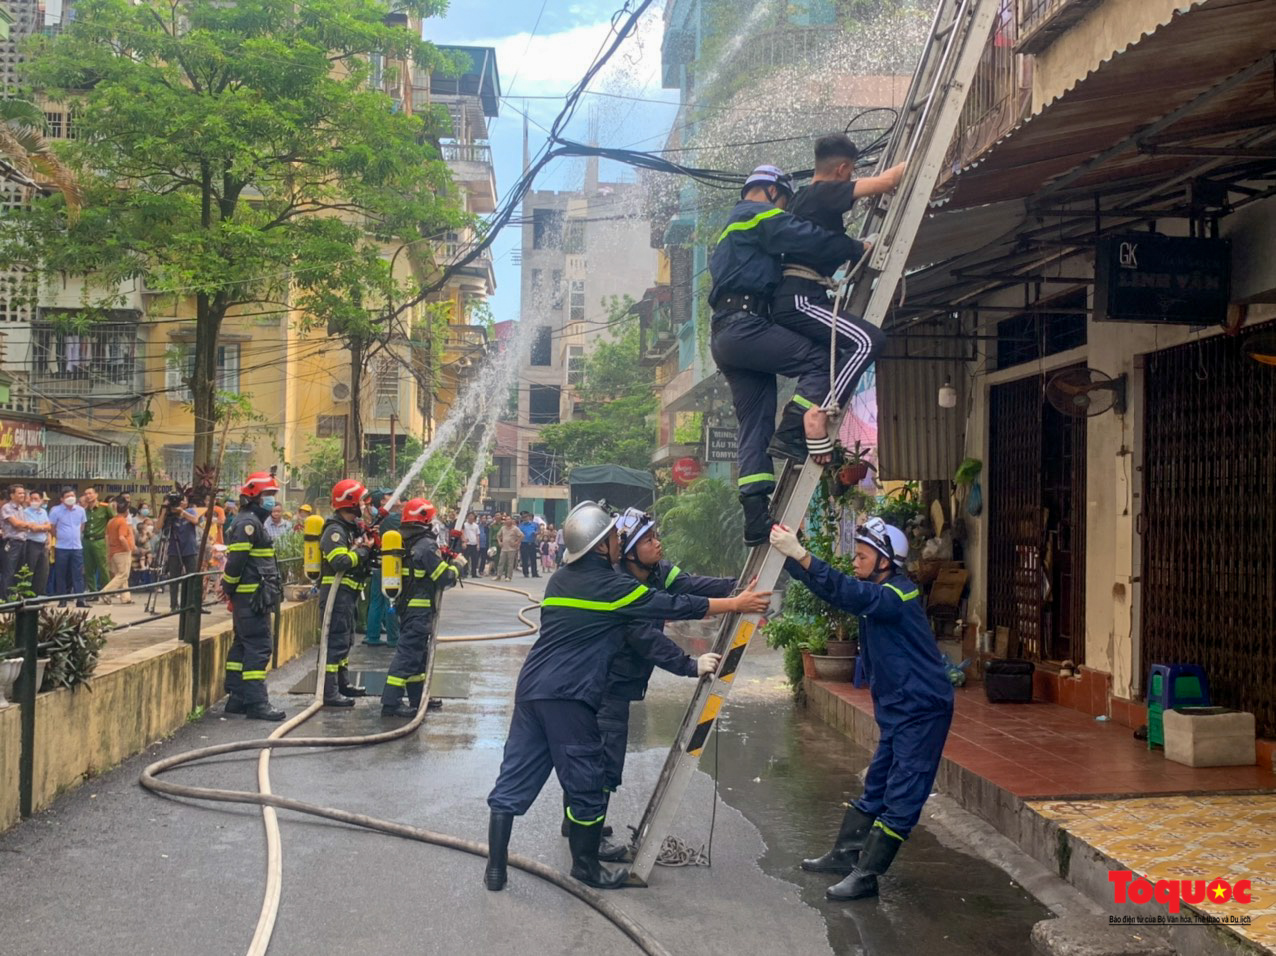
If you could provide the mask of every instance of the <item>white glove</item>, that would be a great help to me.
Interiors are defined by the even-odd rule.
[[[706,653],[697,657],[697,673],[699,677],[715,673],[719,664],[721,659],[721,655],[714,653]]]
[[[771,546],[786,556],[800,562],[807,556],[808,552],[798,541],[796,534],[784,525],[777,523],[772,528],[770,535],[770,542]]]

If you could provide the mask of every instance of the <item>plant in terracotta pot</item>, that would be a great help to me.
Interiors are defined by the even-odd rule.
[[[824,628],[808,615],[790,610],[786,606],[782,613],[768,620],[764,629],[768,646],[782,650],[784,655],[784,667],[786,678],[795,697],[800,697],[803,677],[815,675],[814,666],[811,662],[812,653],[817,647],[822,654],[825,638]]]

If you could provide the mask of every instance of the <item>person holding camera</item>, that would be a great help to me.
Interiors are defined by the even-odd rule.
[[[222,589],[231,600],[234,634],[225,665],[226,714],[244,714],[247,718],[276,722],[284,719],[285,712],[270,705],[265,679],[272,652],[271,616],[282,600],[282,584],[275,556],[274,545],[263,524],[275,506],[275,496],[279,490],[276,480],[267,471],[249,475],[241,489],[242,512],[230,530],[226,564],[222,577]]]
[[[197,510],[190,506],[186,493],[177,492],[167,495],[161,534],[167,543],[167,558],[164,571],[170,580],[170,613],[180,609],[179,584],[178,577],[197,571],[198,546],[196,526],[199,520]]]
[[[334,601],[329,624],[323,705],[330,708],[345,708],[354,706],[353,698],[366,696],[366,688],[350,684],[347,676],[348,656],[353,640],[358,599],[372,570],[373,542],[365,530],[360,519],[362,505],[369,496],[368,489],[355,479],[344,479],[333,486],[331,498],[334,513],[325,524],[320,537],[321,571],[319,602],[321,613],[326,609],[331,588],[337,584],[336,574],[342,575]]]

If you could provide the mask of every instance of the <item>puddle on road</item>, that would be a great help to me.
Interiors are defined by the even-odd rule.
[[[824,890],[836,877],[801,872],[800,860],[828,850],[843,812],[841,804],[861,792],[859,777],[872,756],[793,703],[779,673],[778,654],[766,652],[752,654],[699,767],[711,775],[717,762],[720,797],[758,828],[767,848],[759,863],[765,874],[798,885],[803,902],[824,913],[832,951],[891,956],[931,951],[978,956],[1019,956],[1028,950],[1031,925],[1053,915],[995,866],[943,845],[925,827],[925,816],[883,882],[881,900],[838,904],[825,901]],[[687,697],[678,684],[656,678],[647,701],[632,708],[630,748],[666,751],[685,713]]]

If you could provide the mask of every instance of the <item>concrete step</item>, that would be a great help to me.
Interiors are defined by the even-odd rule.
[[[1175,950],[1163,940],[1140,927],[1108,926],[1096,925],[1095,917],[1077,917],[1073,916],[1040,921],[1035,924],[1031,936],[1034,956],[1175,956]]]

